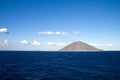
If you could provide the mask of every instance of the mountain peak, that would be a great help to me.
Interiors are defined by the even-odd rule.
[[[100,51],[100,49],[94,47],[84,42],[80,41],[77,41],[73,42],[67,46],[59,50],[62,51]]]

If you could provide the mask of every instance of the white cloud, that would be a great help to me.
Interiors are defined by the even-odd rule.
[[[52,42],[48,42],[48,45],[55,46],[64,46],[66,44],[62,43],[58,43]]]
[[[94,43],[90,43],[90,45],[98,47],[112,47],[114,45],[112,44],[100,44]]]
[[[66,33],[67,32],[62,32],[58,31],[54,33],[57,35],[65,35]]]
[[[30,43],[26,40],[22,40],[21,43],[25,45],[30,45]]]
[[[8,45],[8,40],[4,40],[4,42],[2,42],[6,45]]]
[[[32,45],[39,46],[40,44],[40,42],[35,40],[34,39],[33,43],[31,43],[26,40],[22,40],[21,42],[23,45],[27,45],[32,46]]]
[[[57,43],[58,46],[64,46],[66,44],[62,43]]]
[[[38,34],[42,35],[46,35],[46,33],[44,32],[38,32]]]
[[[49,32],[45,32],[50,35],[52,34],[56,34],[54,32],[48,31]]]
[[[35,40],[32,44],[33,45],[38,45],[36,46],[40,45],[40,42],[39,42]]]
[[[9,33],[7,28],[0,28],[0,32],[3,33]]]
[[[49,35],[54,34],[56,33],[49,31],[45,31],[47,32],[37,32],[41,35]]]
[[[112,44],[106,44],[106,46],[111,47],[114,45]]]
[[[90,45],[100,47],[105,46],[103,44],[91,43],[90,44]]]
[[[48,45],[56,46],[56,43],[52,42],[48,42]]]
[[[80,34],[80,32],[79,31],[75,31],[74,34]]]
[[[38,32],[38,34],[43,35],[65,35],[67,33],[65,32],[56,31],[56,32],[47,31],[45,32]]]

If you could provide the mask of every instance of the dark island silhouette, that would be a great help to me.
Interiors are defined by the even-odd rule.
[[[84,42],[80,41],[76,41],[72,43],[61,49],[59,50],[62,51],[102,51],[102,50],[92,46]]]

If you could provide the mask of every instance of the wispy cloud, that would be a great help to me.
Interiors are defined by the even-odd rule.
[[[8,40],[4,40],[3,44],[4,42],[4,45],[8,45]]]
[[[0,33],[9,33],[7,28],[0,28]]]
[[[5,47],[6,46],[10,45],[9,44],[8,40],[3,40],[5,41],[0,41],[0,45]]]
[[[66,44],[62,43],[58,43],[52,42],[48,42],[48,45],[55,46],[64,46]]]
[[[56,46],[56,43],[52,42],[48,42],[48,45]]]
[[[98,47],[112,47],[114,45],[112,44],[102,44],[94,43],[90,43],[90,45]]]
[[[66,44],[62,43],[57,43],[58,46],[64,46]]]
[[[90,45],[100,47],[105,46],[102,44],[94,43],[90,43]]]
[[[39,46],[40,44],[40,42],[35,40],[32,44],[32,45]]]
[[[58,31],[54,33],[57,35],[65,35],[66,33],[67,32],[62,32]]]
[[[74,34],[80,34],[80,32],[78,31],[74,31]]]
[[[112,44],[106,44],[106,46],[111,47],[115,45]]]
[[[20,42],[24,45],[30,45],[30,44],[27,40],[23,40]]]
[[[26,40],[22,40],[21,43],[21,44],[26,45],[30,45],[39,46],[40,44],[40,42],[36,40],[35,40],[32,42],[31,43]]]
[[[41,35],[49,35],[54,34],[56,33],[49,31],[45,31],[47,32],[37,32]]]
[[[43,35],[65,35],[66,33],[67,32],[62,32],[58,31],[54,32],[50,31],[46,31],[44,32],[38,32],[38,34]]]

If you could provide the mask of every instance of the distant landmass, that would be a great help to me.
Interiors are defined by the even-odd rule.
[[[72,43],[61,49],[59,50],[62,51],[102,51],[102,50],[92,46],[86,43],[80,41],[76,41]]]

